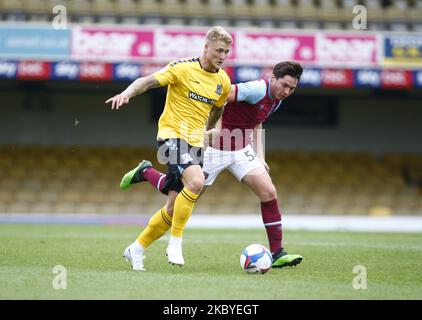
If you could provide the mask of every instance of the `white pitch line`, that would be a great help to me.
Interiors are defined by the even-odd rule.
[[[363,216],[325,216],[303,215],[285,215],[282,220],[283,230],[337,231],[381,232],[422,232],[422,216],[391,216],[385,217]],[[136,214],[131,215],[125,214],[5,214],[0,214],[0,223],[74,224],[91,224],[128,225],[145,226],[149,219],[150,215]],[[263,223],[260,214],[230,215],[212,215],[193,213],[186,227],[191,228],[258,229],[263,228]]]

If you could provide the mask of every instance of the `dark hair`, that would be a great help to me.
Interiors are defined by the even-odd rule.
[[[274,74],[276,79],[282,78],[286,75],[288,75],[292,77],[297,79],[299,81],[302,74],[303,70],[302,66],[298,63],[294,61],[285,61],[279,63],[274,66],[273,70],[273,74]]]

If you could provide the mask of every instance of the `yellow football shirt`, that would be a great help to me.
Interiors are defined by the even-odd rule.
[[[202,69],[198,58],[192,58],[173,62],[154,74],[155,77],[162,87],[168,85],[165,107],[158,124],[158,131],[157,138],[163,139],[174,138],[179,138],[184,140],[193,146],[202,147],[206,122],[209,116],[210,111],[213,106],[222,107],[229,95],[231,83],[230,79],[224,70],[220,69],[216,72],[210,72]]]

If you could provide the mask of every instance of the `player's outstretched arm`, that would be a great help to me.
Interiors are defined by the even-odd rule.
[[[153,75],[148,75],[150,76],[142,77],[137,79],[128,86],[122,93],[118,94],[111,98],[105,101],[106,104],[111,103],[111,109],[119,109],[123,104],[127,104],[131,98],[135,96],[143,93],[152,88],[157,88],[161,86],[160,84]]]

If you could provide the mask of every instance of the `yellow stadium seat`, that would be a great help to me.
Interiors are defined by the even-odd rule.
[[[76,213],[75,207],[76,209],[77,204],[69,202],[59,202],[52,206],[52,212],[57,213]]]
[[[67,7],[69,15],[70,14],[82,14],[89,15],[93,13],[92,6],[92,2],[89,0],[73,0],[68,2],[68,7]]]
[[[134,0],[117,0],[115,4],[115,12],[119,15],[123,15],[132,16],[136,14],[136,12],[137,2]]]
[[[52,204],[48,202],[39,202],[41,203],[36,203],[31,206],[30,208],[30,212],[33,213],[54,213],[54,211],[53,204]]]
[[[6,209],[8,213],[28,213],[30,212],[31,204],[26,202],[13,202],[8,205],[7,209]]]
[[[255,18],[262,19],[269,18],[273,16],[275,10],[280,10],[283,8],[279,8],[275,6],[273,6],[270,0],[254,0],[252,4],[249,7],[249,15]]]
[[[223,0],[208,0],[205,5],[206,11],[206,16],[213,18],[217,17],[222,18],[228,18],[228,8],[226,2]]]
[[[25,0],[24,3],[23,7],[25,12],[29,14],[34,13],[43,14],[47,14],[52,12],[52,8],[49,5],[48,1],[44,0]]]
[[[139,0],[137,4],[137,13],[142,16],[159,16],[160,12],[159,5],[158,1],[154,0]]]
[[[0,203],[7,204],[15,201],[15,199],[16,193],[11,190],[1,188],[0,191]]]
[[[390,22],[391,23],[392,22],[399,21],[404,22],[408,20],[410,16],[409,13],[411,11],[406,0],[394,0],[396,1],[392,1],[390,6],[388,6],[385,10],[386,20]]]
[[[24,1],[22,0],[2,0],[4,1],[0,2],[1,7],[0,7],[2,12],[23,12],[24,6]]]
[[[184,8],[182,4],[179,0],[162,0],[159,5],[159,12],[161,16],[168,17],[173,17],[177,16],[178,17],[183,16],[184,12],[183,13],[183,8]]]
[[[116,1],[118,2],[121,0],[91,0],[92,2],[92,12],[96,15],[115,15],[117,10],[116,9]]]
[[[367,20],[369,24],[373,22],[377,23],[381,23],[385,22],[386,18],[385,20],[386,15],[384,9],[381,4],[381,0],[366,0],[362,3],[367,9]]]
[[[240,18],[247,18],[251,15],[250,8],[246,0],[231,0],[229,4],[228,5],[228,11],[229,17],[233,19]]]

